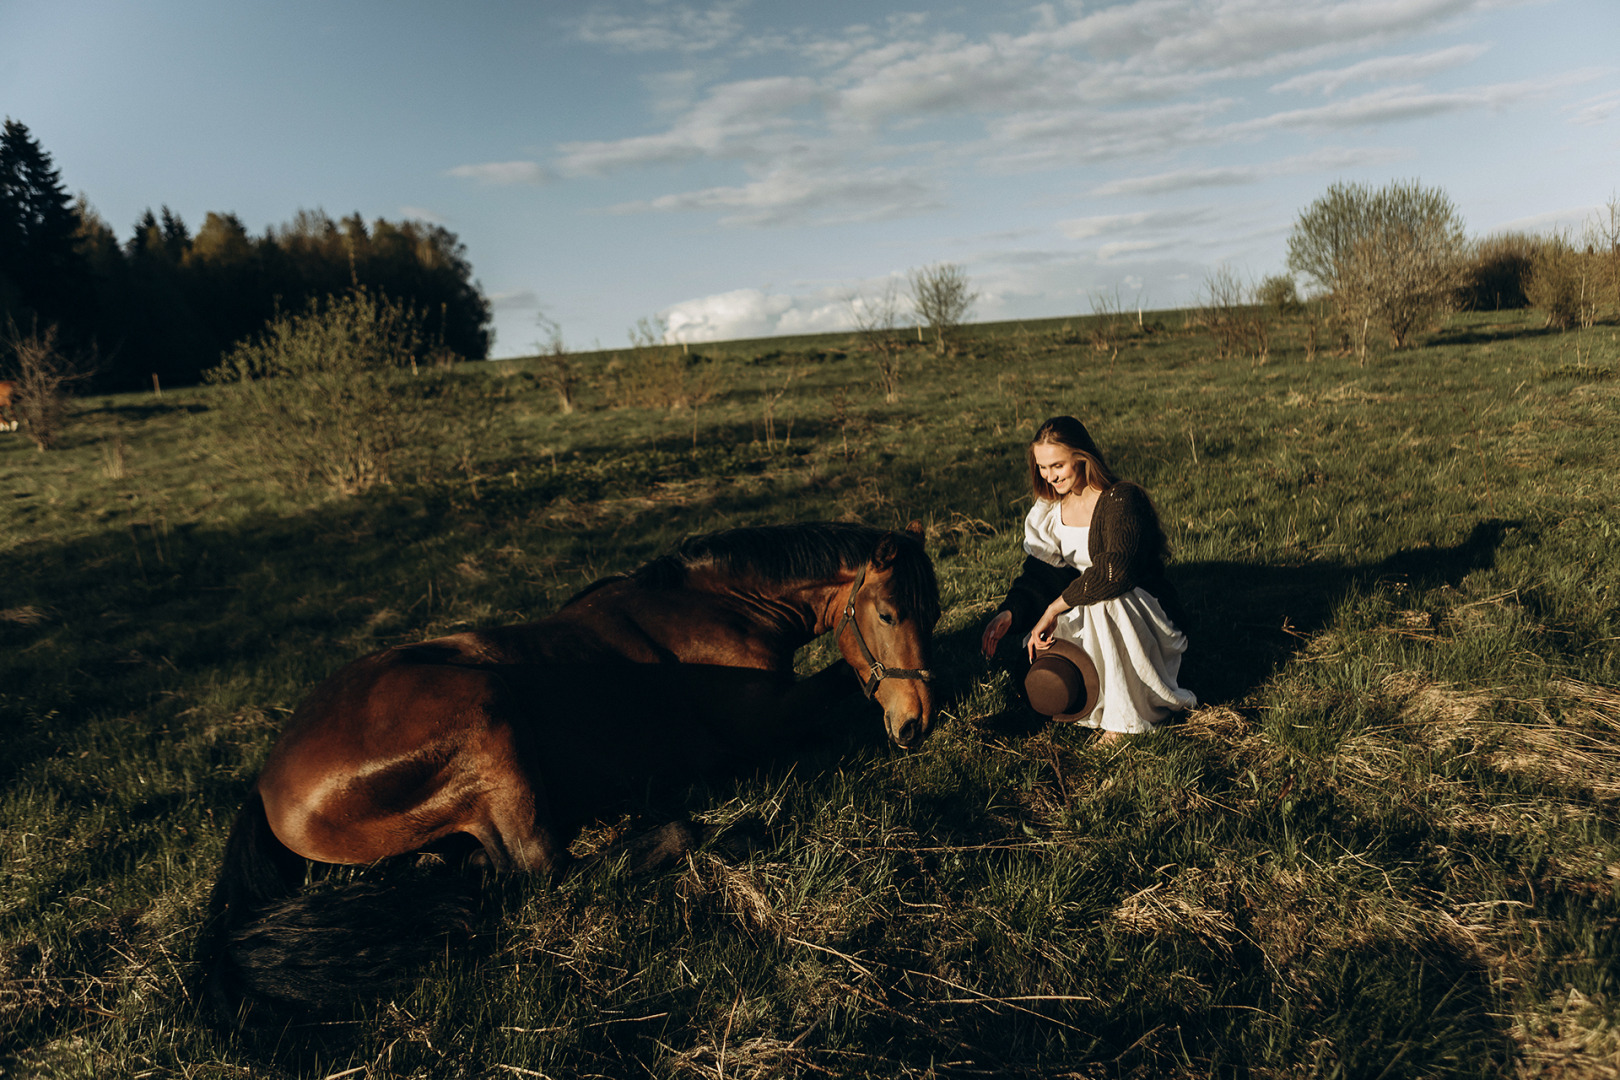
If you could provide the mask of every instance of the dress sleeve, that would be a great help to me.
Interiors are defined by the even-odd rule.
[[[1052,521],[1058,504],[1038,499],[1025,518],[1024,529],[1024,550],[1026,554],[1056,568],[1066,565]]]
[[[1038,500],[1026,518],[1024,548],[1026,555],[1019,574],[1013,582],[999,609],[1009,611],[1014,617],[1008,636],[1015,642],[1031,629],[1042,612],[1077,575],[1077,571],[1065,563],[1058,549],[1056,538],[1050,524],[1052,505]]]
[[[1093,521],[1094,546],[1092,552],[1092,565],[1065,587],[1062,593],[1064,601],[1074,606],[1081,606],[1112,599],[1131,591],[1143,582],[1145,561],[1157,564],[1157,553],[1150,549],[1154,518],[1152,508],[1145,491],[1133,483],[1120,483],[1111,488],[1099,502]]]

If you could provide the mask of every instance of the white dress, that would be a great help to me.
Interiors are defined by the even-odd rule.
[[[1057,619],[1055,634],[1081,647],[1097,666],[1100,688],[1098,707],[1081,723],[1095,728],[1132,734],[1150,731],[1172,712],[1193,708],[1197,703],[1195,695],[1177,685],[1180,663],[1187,646],[1186,636],[1166,615],[1157,599],[1140,587],[1114,598],[1070,609]],[[1088,548],[1089,527],[1065,525],[1061,520],[1060,501],[1037,500],[1025,521],[1025,552],[1054,566],[1067,566],[1083,571],[1092,566]]]

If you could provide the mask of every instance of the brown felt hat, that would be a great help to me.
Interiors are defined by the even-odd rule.
[[[1099,701],[1100,683],[1095,664],[1082,648],[1067,640],[1056,639],[1046,649],[1039,651],[1026,676],[1024,683],[1027,697],[1034,710],[1059,722],[1077,722],[1089,716]]]

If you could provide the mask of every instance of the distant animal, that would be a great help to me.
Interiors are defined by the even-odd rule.
[[[756,759],[811,723],[833,695],[854,690],[843,664],[882,709],[888,737],[902,749],[919,745],[934,714],[928,654],[940,609],[937,583],[917,526],[898,532],[836,522],[742,528],[691,539],[637,571],[596,582],[547,618],[528,624],[446,636],[371,654],[330,675],[296,710],[271,752],[231,832],[197,955],[202,999],[225,1018],[282,1017],[335,1003],[380,973],[392,972],[461,909],[414,884],[404,891],[357,883],[354,890],[301,890],[309,864],[359,865],[417,852],[462,833],[491,868],[556,875],[569,863],[568,847],[583,825],[661,782],[679,784]],[[794,651],[830,631],[843,660],[804,680],[793,676]],[[694,841],[684,827],[665,828],[648,856],[673,861]]]
[[[15,407],[20,395],[20,387],[17,382],[8,380],[0,380],[0,430],[17,431],[19,426],[19,419],[15,412]]]

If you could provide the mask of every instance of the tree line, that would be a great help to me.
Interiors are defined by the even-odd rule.
[[[154,375],[162,384],[195,383],[235,344],[257,335],[280,311],[298,311],[321,298],[363,289],[415,308],[423,330],[424,350],[446,358],[484,359],[491,343],[491,312],[457,236],[443,227],[417,221],[364,221],[358,213],[336,220],[321,211],[302,210],[289,222],[253,235],[235,214],[209,212],[195,233],[169,207],[143,213],[123,243],[82,195],[71,199],[51,158],[22,123],[8,118],[0,135],[0,329],[25,334],[56,326],[62,347],[86,359],[100,388],[112,390],[150,385]]]

